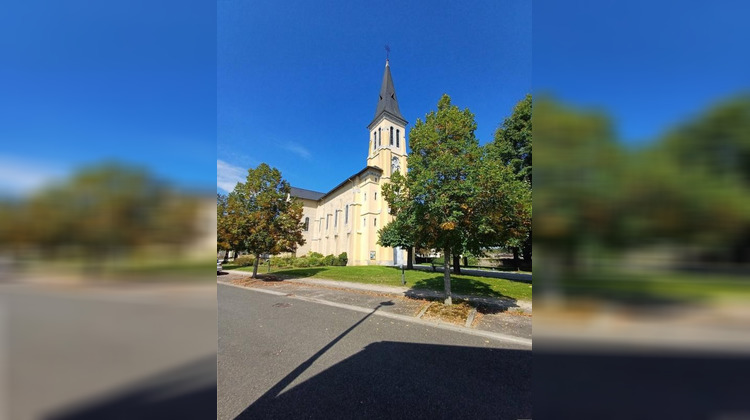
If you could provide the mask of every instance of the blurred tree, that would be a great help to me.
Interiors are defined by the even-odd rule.
[[[303,226],[300,220],[302,215],[302,202],[290,196],[290,184],[282,179],[280,171],[263,163],[255,169],[249,169],[245,183],[238,183],[227,199],[228,237],[237,237],[241,238],[243,248],[256,257],[252,277],[256,278],[261,254],[274,254],[293,251],[297,245],[304,245],[302,234]]]
[[[177,249],[196,237],[198,229],[197,223],[198,199],[173,190],[143,170],[114,163],[109,163],[80,170],[71,179],[40,191],[24,202],[24,212],[28,215],[27,236],[31,242],[40,246],[50,255],[54,256],[60,251],[73,254],[83,251],[94,263],[105,257],[125,256],[137,250],[157,245],[167,245]]]

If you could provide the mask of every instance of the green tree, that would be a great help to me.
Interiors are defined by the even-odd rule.
[[[530,193],[532,182],[532,96],[528,94],[516,104],[511,115],[504,120],[502,124],[495,132],[494,141],[485,145],[486,157],[490,160],[496,160],[512,169],[518,179],[524,181]],[[512,234],[508,241],[501,245],[513,252],[517,268],[520,251],[527,263],[531,263],[532,239],[530,226],[526,231],[525,237],[522,238]]]
[[[302,203],[290,195],[290,184],[282,179],[280,171],[263,163],[255,169],[249,169],[245,183],[238,183],[227,199],[227,228],[229,235],[241,238],[243,248],[256,257],[252,277],[256,279],[261,254],[274,254],[293,251],[297,245],[304,245],[302,234],[303,225],[300,221],[302,214]]]
[[[415,236],[424,246],[444,250],[444,270],[445,303],[452,304],[450,281],[449,259],[451,255],[457,255],[463,250],[478,250],[481,246],[477,235],[473,235],[475,229],[482,228],[476,224],[478,198],[472,182],[476,165],[480,160],[481,150],[475,135],[476,125],[473,114],[467,109],[461,110],[451,103],[450,96],[444,95],[438,103],[438,109],[427,114],[424,121],[418,119],[410,133],[410,144],[411,152],[408,157],[408,172],[404,184],[409,203],[405,208],[415,224]]]

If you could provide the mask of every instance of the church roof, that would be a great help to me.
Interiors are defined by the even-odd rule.
[[[363,174],[369,170],[375,171],[382,174],[382,169],[378,167],[374,166],[366,166],[366,167],[353,175],[349,177],[338,185],[322,196],[321,195],[321,199],[322,199],[336,191],[350,181]]]
[[[384,114],[406,125],[407,123],[401,114],[399,108],[394,85],[391,74],[388,60],[386,60],[386,64],[382,81],[381,88],[379,95],[379,99],[377,104],[374,118],[370,126],[377,122]]]
[[[316,201],[326,194],[322,193],[305,189],[295,187],[291,187],[290,191],[290,195],[294,197]]]

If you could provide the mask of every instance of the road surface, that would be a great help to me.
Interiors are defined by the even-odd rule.
[[[532,418],[531,388],[532,356],[529,346],[378,316],[376,305],[371,313],[363,313],[277,295],[218,284],[219,345],[218,350],[218,418],[477,418]]]

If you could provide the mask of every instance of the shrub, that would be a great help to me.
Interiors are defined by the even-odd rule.
[[[323,260],[323,265],[328,266],[333,266],[335,261],[336,261],[336,257],[334,255],[330,254],[326,256],[325,256]]]
[[[255,257],[248,255],[244,255],[239,257],[238,257],[234,260],[234,264],[235,264],[242,267],[250,266],[254,265],[255,261]]]
[[[338,256],[336,265],[342,266],[346,266],[348,262],[348,256],[346,252],[343,252]]]
[[[310,261],[308,257],[299,257],[301,258],[296,258],[293,263],[294,268],[300,268],[309,267],[310,265]]]
[[[309,266],[314,267],[323,266],[324,264],[322,259],[323,258],[321,257],[316,256],[321,254],[311,255],[307,257],[309,264]]]
[[[309,252],[307,256],[311,258],[315,258],[320,259],[324,258],[323,254],[322,254],[315,252]]]
[[[271,264],[272,266],[281,267],[293,267],[296,259],[296,257],[292,256],[289,256],[285,257],[272,257],[271,260]]]

